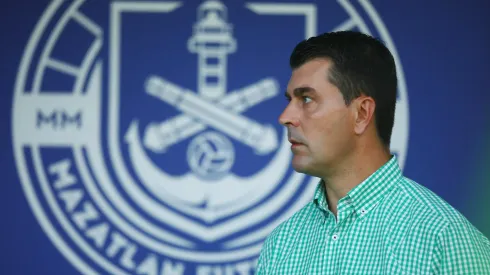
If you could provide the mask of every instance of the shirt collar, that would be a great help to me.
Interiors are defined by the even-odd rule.
[[[328,212],[328,205],[326,197],[326,192],[324,182],[325,181],[321,180],[320,181],[317,186],[314,194],[314,198],[313,200],[315,204],[317,207],[326,212]]]
[[[349,200],[356,212],[361,215],[369,213],[393,188],[402,176],[401,170],[398,164],[397,158],[393,155],[391,159],[358,185],[348,192],[344,200]],[[326,198],[326,193],[323,180],[320,180],[314,194],[314,202],[321,210],[326,211],[328,210],[328,204]]]

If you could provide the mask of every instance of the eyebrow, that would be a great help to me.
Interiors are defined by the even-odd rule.
[[[315,91],[316,90],[311,87],[306,86],[304,87],[299,87],[294,89],[293,92],[294,96],[296,97],[300,97],[307,93],[314,93]],[[285,96],[286,98],[290,98],[290,96],[288,92],[285,92]]]

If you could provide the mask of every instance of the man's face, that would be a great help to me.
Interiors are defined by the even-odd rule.
[[[331,62],[324,59],[316,59],[306,63],[293,71],[286,92],[286,96],[290,101],[279,118],[280,123],[286,126],[288,130],[289,139],[292,144],[291,149],[294,155],[292,165],[296,171],[320,177],[323,173],[328,173],[327,169],[331,168],[345,157],[352,148],[354,133],[354,121],[352,112],[346,104],[343,97],[338,88],[328,81],[328,72]]]

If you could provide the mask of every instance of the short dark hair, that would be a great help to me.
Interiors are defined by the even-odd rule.
[[[397,92],[397,78],[395,61],[389,50],[381,40],[360,32],[352,31],[339,31],[326,33],[301,41],[294,49],[290,57],[290,65],[293,70],[301,66],[312,59],[325,58],[331,61],[332,65],[328,74],[328,80],[340,90],[347,105],[362,94],[373,98],[376,104],[375,112],[376,130],[384,146],[389,147],[394,123]]]

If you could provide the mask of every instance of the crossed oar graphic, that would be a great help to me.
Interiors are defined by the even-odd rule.
[[[209,102],[197,96],[194,92],[180,87],[158,76],[150,76],[145,83],[146,92],[173,106],[184,113],[159,124],[153,124],[149,126],[144,139],[145,145],[156,151],[163,151],[170,146],[207,128],[207,125],[212,126],[222,131],[231,137],[253,148],[257,154],[262,155],[270,153],[277,148],[278,144],[276,130],[270,125],[263,125],[240,114],[240,113],[262,101],[275,96],[278,92],[277,82],[271,79],[265,79],[256,84],[247,87],[239,91],[232,92],[216,103]]]

